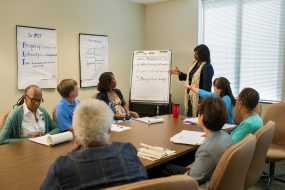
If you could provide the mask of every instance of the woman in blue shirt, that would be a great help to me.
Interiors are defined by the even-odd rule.
[[[231,123],[230,124],[234,123],[233,118],[233,112],[235,104],[235,99],[234,97],[231,89],[229,80],[224,77],[218,77],[220,78],[216,78],[213,83],[214,87],[214,93],[206,91],[202,89],[200,89],[192,85],[191,86],[187,86],[187,88],[194,92],[199,94],[200,97],[205,97],[218,96],[222,98],[226,106],[227,110],[227,123]]]

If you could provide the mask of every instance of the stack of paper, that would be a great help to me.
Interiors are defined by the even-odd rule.
[[[141,158],[153,161],[155,161],[155,160],[170,156],[175,154],[176,152],[172,150],[162,148],[162,147],[155,146],[151,146],[143,143],[140,144],[142,147],[138,149],[138,156]]]
[[[195,145],[201,145],[203,142],[205,138],[204,135],[206,133],[201,132],[193,131],[184,130],[170,138],[170,141],[174,143],[184,144]]]
[[[116,124],[112,124],[111,129],[112,132],[122,132],[130,129],[130,127],[118,125]]]
[[[74,140],[73,139],[73,135],[72,132],[68,131],[69,132],[65,132],[53,135],[48,134],[40,137],[32,138],[29,139],[30,141],[45,145],[50,146],[51,146],[65,142]]]
[[[157,117],[141,117],[143,118],[138,118],[134,120],[142,122],[149,124],[151,124],[160,123],[164,121],[163,118]]]

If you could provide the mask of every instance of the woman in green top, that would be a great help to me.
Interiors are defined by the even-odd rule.
[[[32,137],[40,136],[52,131],[52,133],[56,133],[57,131],[48,113],[45,109],[40,107],[41,102],[43,101],[42,94],[42,90],[38,86],[34,85],[29,85],[25,90],[24,95],[20,98],[15,107],[11,112],[8,117],[3,128],[1,129],[0,134],[0,144],[5,144],[15,142]]]
[[[257,130],[263,126],[263,122],[261,118],[255,111],[257,104],[258,106],[259,98],[259,94],[255,89],[249,88],[245,88],[240,92],[237,102],[236,100],[235,111],[235,122],[239,124],[234,130],[231,135],[232,137],[232,141],[233,143],[237,143],[247,136],[247,135],[251,133],[252,134],[256,132]]]

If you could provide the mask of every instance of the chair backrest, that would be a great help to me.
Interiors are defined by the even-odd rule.
[[[176,175],[174,176],[166,177],[148,180],[143,181],[125,185],[111,188],[108,188],[108,190],[198,190],[199,186],[195,180],[194,180],[190,177],[186,175]]]
[[[52,111],[52,119],[55,123],[56,122],[56,118],[57,120],[56,115],[56,109],[55,107]]]
[[[2,113],[0,116],[0,129],[4,126],[8,116],[10,112],[11,111],[9,111]]]
[[[262,114],[262,107],[261,103],[258,103],[258,104],[255,109],[255,112],[259,115],[261,116]]]
[[[264,123],[268,123],[266,122],[271,121],[275,122],[275,131],[274,136],[272,142],[274,144],[285,145],[285,102],[281,102],[281,103],[272,104],[272,105],[268,107],[267,111],[265,112],[263,117]]]
[[[209,185],[208,190],[243,190],[244,188],[245,180],[250,163],[252,161],[253,155],[255,148],[256,143],[256,139],[255,135],[250,134],[240,142],[236,144],[229,147],[224,153],[219,161],[215,170],[211,178]]]
[[[268,121],[265,126],[259,129],[256,133],[256,146],[252,161],[249,168],[246,179],[245,184],[245,189],[246,189],[256,184],[262,174],[263,171],[265,167],[266,159],[267,152],[272,141],[274,133],[275,125],[275,123],[271,121]]]

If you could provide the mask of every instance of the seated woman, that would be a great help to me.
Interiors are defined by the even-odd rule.
[[[225,131],[221,130],[224,125],[226,121],[226,109],[224,103],[220,98],[215,97],[211,97],[204,100],[201,104],[199,108],[199,115],[198,122],[202,127],[205,133],[206,138],[203,143],[198,149],[195,155],[195,159],[193,164],[191,165],[191,169],[186,173],[198,181],[199,185],[209,181],[216,166],[220,158],[224,152],[232,143],[231,137]]]
[[[239,124],[233,131],[231,134],[233,143],[237,143],[247,136],[249,133],[254,134],[257,130],[263,126],[263,121],[261,117],[256,113],[256,108],[259,102],[259,94],[255,89],[251,88],[245,88],[240,92],[235,108],[235,122]]]
[[[112,186],[124,184],[146,179],[147,177],[146,171],[140,160],[137,156],[137,152],[134,146],[128,143],[110,143],[110,130],[113,120],[113,112],[104,102],[92,99],[91,100],[83,101],[78,107],[74,113],[73,124],[75,139],[77,146],[74,151],[64,156],[59,157],[51,167],[40,189],[45,190],[51,189],[55,190],[64,189],[100,189]]]
[[[226,106],[227,112],[227,123],[231,123],[230,124],[234,123],[233,118],[233,111],[235,104],[235,99],[232,92],[230,85],[230,83],[227,78],[221,77],[220,78],[216,78],[213,83],[214,87],[214,93],[209,92],[202,89],[199,89],[194,86],[188,86],[188,90],[189,89],[194,92],[199,94],[200,97],[205,97],[218,96],[222,98]]]
[[[16,142],[27,138],[40,136],[49,133],[56,133],[57,131],[48,113],[44,108],[40,107],[41,102],[43,101],[42,94],[42,90],[38,86],[34,85],[29,85],[25,90],[24,95],[20,98],[15,107],[11,112],[8,117],[3,127],[0,132],[0,144],[4,144],[9,143]]]
[[[111,72],[104,72],[99,78],[99,82],[98,87],[97,87],[99,92],[96,96],[96,98],[103,101],[113,110],[114,114],[114,118],[119,120],[124,119],[128,119],[131,117],[137,118],[140,116],[135,112],[133,112],[129,111],[126,101],[124,99],[123,95],[120,90],[116,88],[116,80],[113,73]]]
[[[190,176],[194,179],[201,185],[205,186],[210,179],[217,165],[219,160],[223,154],[226,149],[232,144],[231,136],[227,133],[225,131],[221,130],[226,122],[226,108],[221,98],[217,97],[210,97],[202,101],[203,102],[199,105],[198,114],[198,124],[202,127],[206,137],[204,141],[200,146],[196,152],[194,162],[191,164],[190,169],[178,165],[172,164],[167,165],[165,169],[163,174],[166,175],[186,174]]]

